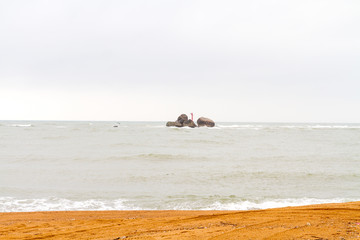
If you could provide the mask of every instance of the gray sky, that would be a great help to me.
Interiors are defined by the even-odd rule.
[[[360,1],[341,0],[261,1],[161,0],[145,1],[75,0],[34,1],[2,0],[0,4],[0,119],[56,120],[175,120],[179,114],[194,112],[195,117],[206,116],[218,121],[334,122],[360,122]]]

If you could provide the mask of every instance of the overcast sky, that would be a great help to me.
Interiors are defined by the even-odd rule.
[[[162,121],[175,120],[179,114],[193,112],[195,117],[205,116],[217,121],[302,122],[360,122],[360,0],[314,0],[280,1],[258,0],[251,1],[227,0],[216,1],[208,0],[154,0],[150,1],[130,0],[79,0],[37,1],[1,0],[0,5],[0,120],[158,120]]]

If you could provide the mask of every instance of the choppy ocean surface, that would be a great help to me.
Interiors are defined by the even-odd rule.
[[[219,123],[213,128],[166,128],[164,122],[83,122],[31,121],[0,121],[0,212],[71,210],[125,210],[158,209],[195,210],[199,209],[232,210],[262,209],[267,208],[336,202],[360,201],[360,124],[268,123]]]

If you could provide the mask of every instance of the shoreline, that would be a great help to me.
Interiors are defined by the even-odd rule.
[[[360,239],[360,202],[320,204],[296,207],[275,208],[262,210],[234,211],[204,210],[153,210],[149,211],[143,210],[101,211],[62,211],[40,212],[12,212],[0,213],[0,239],[139,239]]]

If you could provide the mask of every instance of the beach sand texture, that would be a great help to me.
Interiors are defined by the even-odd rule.
[[[0,213],[0,239],[138,239],[360,239],[360,202],[352,202],[350,203],[326,204],[251,211],[121,211],[80,211],[12,213]]]

